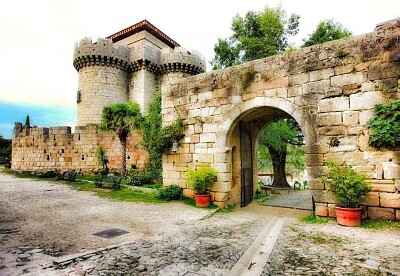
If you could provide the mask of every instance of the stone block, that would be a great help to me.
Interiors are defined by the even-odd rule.
[[[342,126],[328,126],[324,127],[320,127],[318,130],[318,133],[321,135],[336,136],[341,135],[339,136],[345,135],[347,130],[346,127]]]
[[[323,99],[318,102],[318,113],[330,112],[345,111],[349,110],[349,98],[345,97],[334,97],[336,98]]]
[[[302,86],[298,85],[297,86],[289,87],[288,90],[288,97],[295,97],[301,95],[303,93],[303,89]]]
[[[324,182],[320,179],[308,179],[307,184],[308,182],[308,188],[311,190],[324,190],[325,188]]]
[[[181,191],[183,192],[183,196],[185,197],[192,198],[193,200],[194,196],[195,191],[193,189],[185,188]]]
[[[340,112],[329,112],[331,113],[327,113],[317,114],[316,121],[318,126],[324,126],[341,125],[342,123],[342,113]]]
[[[214,194],[214,200],[217,201],[221,201],[219,202],[226,201],[228,200],[229,193],[223,192],[217,192],[215,193]]]
[[[400,180],[395,180],[395,187],[398,192],[400,192]]]
[[[213,201],[215,202],[211,202],[215,205],[219,207],[217,208],[221,208],[221,209],[226,207],[227,202],[225,201],[220,202],[218,201]]]
[[[368,218],[371,219],[379,219],[390,220],[394,220],[395,216],[395,213],[393,208],[388,208],[372,207],[368,207],[367,212],[368,210]]]
[[[337,87],[342,87],[346,85],[353,84],[355,83],[360,84],[367,80],[367,77],[365,73],[361,72],[355,72],[357,73],[352,73],[331,77],[331,85]]]
[[[203,163],[210,163],[214,162],[214,156],[213,154],[209,154],[203,153],[205,154],[199,154],[198,157],[197,161]]]
[[[310,167],[307,167],[307,172],[309,176],[313,178],[317,178],[321,177],[321,176],[324,172],[325,171],[325,167],[323,166],[314,166]]]
[[[383,170],[383,175],[384,179],[400,179],[400,166],[399,164],[389,163],[384,163],[382,164]]]
[[[363,111],[360,111],[359,114],[359,121],[360,125],[364,126],[368,124],[366,123],[371,119],[373,115],[373,111],[371,110],[367,110]]]
[[[231,188],[231,186],[230,182],[214,182],[214,183],[211,188],[211,191],[216,192],[229,192]]]
[[[399,66],[397,63],[391,62],[392,63],[378,64],[372,65],[369,67],[368,74],[368,79],[370,80],[374,80],[392,78],[398,78]]]
[[[368,206],[380,206],[379,193],[377,192],[370,192],[365,196],[364,201]]]
[[[359,151],[355,151],[353,152],[346,152],[344,155],[344,159],[347,165],[356,166],[366,165],[367,163],[368,162],[364,159],[364,155],[363,152]]]
[[[231,164],[229,163],[214,163],[210,166],[213,168],[217,170],[218,172],[223,173],[225,172],[226,173],[231,171]]]
[[[180,154],[179,157],[179,162],[187,163],[192,162],[192,154]]]
[[[344,111],[343,114],[343,124],[346,125],[358,125],[359,119],[359,112],[355,111]]]
[[[306,162],[307,166],[322,166],[324,163],[323,154],[307,154],[305,155],[306,159]]]
[[[229,161],[229,154],[225,153],[214,153],[214,162],[221,163],[225,163]]]
[[[350,109],[353,110],[368,110],[373,109],[374,106],[378,103],[382,102],[384,99],[381,92],[377,91],[371,91],[373,92],[368,92],[350,95]]]
[[[343,95],[349,95],[359,92],[361,85],[359,84],[348,84],[350,85],[346,85],[342,87]]]
[[[329,90],[330,88],[330,81],[328,80],[321,80],[319,81],[311,82],[303,84],[303,94],[314,94],[322,93]]]
[[[203,133],[201,134],[200,135],[200,142],[203,143],[212,143],[216,142],[216,133]]]
[[[337,204],[328,204],[328,216],[331,217],[336,217],[335,205]]]
[[[344,156],[342,152],[329,152],[331,153],[324,154],[324,160],[327,161],[332,161],[340,165],[343,165],[344,163]]]
[[[288,79],[288,77],[281,77],[279,78],[274,79],[264,82],[264,81],[259,83],[258,87],[262,90],[266,90],[270,89],[287,87],[289,82]]]
[[[289,85],[292,86],[304,84],[305,83],[310,81],[309,73],[301,73],[301,74],[290,76],[289,77]]]
[[[328,209],[328,205],[326,204],[320,203],[316,203],[316,208],[315,213],[317,216],[326,217],[329,215]]]
[[[309,73],[310,79],[311,82],[320,80],[324,79],[328,79],[332,76],[334,75],[334,69],[330,68],[329,68],[321,70],[313,71]]]
[[[384,207],[399,208],[400,208],[400,194],[396,193],[380,193],[380,206]]]
[[[324,203],[337,203],[337,201],[333,192],[325,190],[313,190],[312,193],[314,197],[315,202]]]
[[[335,75],[341,75],[345,74],[350,73],[354,70],[354,65],[352,64],[347,64],[349,65],[338,66],[334,68]]]
[[[398,220],[399,222],[400,218],[400,209],[397,209],[396,212],[396,220]]]
[[[324,144],[312,144],[314,145],[309,145],[303,146],[303,149],[305,153],[327,153],[329,150],[329,146]]]

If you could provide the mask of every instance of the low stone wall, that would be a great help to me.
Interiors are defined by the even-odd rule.
[[[71,127],[29,128],[16,128],[16,132],[13,140],[12,151],[12,170],[20,172],[27,171],[42,171],[59,170],[63,171],[68,170],[75,170],[87,174],[93,173],[93,170],[100,168],[97,161],[96,152],[99,146],[103,146],[106,150],[107,155],[109,159],[109,168],[120,171],[121,163],[121,149],[119,140],[117,136],[111,133],[103,133],[98,131],[95,124],[87,126],[79,126],[75,128],[75,133],[71,133]],[[127,141],[127,169],[133,164],[140,168],[146,167],[148,153],[144,148],[142,144],[142,138],[139,131],[134,131],[129,137]]]

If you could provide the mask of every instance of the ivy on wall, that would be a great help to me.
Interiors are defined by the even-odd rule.
[[[386,148],[392,148],[400,145],[400,100],[398,100],[388,103],[380,103],[376,105],[375,104],[373,116],[368,122],[368,125],[371,129],[371,131],[368,143],[369,145],[379,149]]]
[[[143,139],[145,147],[149,153],[149,170],[152,176],[159,179],[162,177],[162,154],[166,151],[170,150],[174,141],[178,141],[184,137],[183,131],[184,127],[182,119],[178,118],[175,122],[168,126],[162,127],[161,102],[161,93],[158,92],[148,107],[148,114],[141,123],[141,128],[143,132]]]

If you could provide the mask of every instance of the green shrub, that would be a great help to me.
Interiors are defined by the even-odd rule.
[[[368,121],[368,125],[371,129],[371,131],[368,143],[372,146],[379,149],[384,148],[392,148],[400,145],[400,99],[387,104],[382,103],[375,105],[373,117]]]
[[[358,207],[360,203],[362,203],[364,196],[371,190],[365,180],[365,175],[358,173],[352,168],[348,166],[340,166],[333,162],[327,162],[328,170],[327,174],[322,178],[323,182],[330,184],[330,190],[335,194],[336,198],[343,207],[350,208],[354,208]]]
[[[152,176],[150,172],[146,170],[145,171],[137,170],[134,170],[130,171],[126,179],[126,183],[127,185],[138,186],[152,183]]]
[[[170,185],[170,186],[162,188],[157,192],[156,197],[160,199],[171,200],[177,200],[181,199],[182,195],[182,191],[180,187],[176,185]]]
[[[206,194],[209,189],[211,188],[212,184],[216,181],[217,175],[217,171],[214,169],[210,167],[201,167],[196,170],[189,168],[188,173],[188,184],[195,189],[198,194]]]

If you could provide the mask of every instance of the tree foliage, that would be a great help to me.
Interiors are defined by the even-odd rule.
[[[300,128],[295,121],[286,119],[277,121],[270,124],[264,128],[259,137],[258,160],[259,168],[268,171],[273,170],[274,174],[273,186],[288,186],[286,178],[286,170],[291,171],[302,171],[305,167],[305,159],[303,149],[298,145],[302,145],[303,139]]]
[[[303,47],[319,44],[323,44],[322,43],[339,39],[350,36],[353,34],[347,29],[339,22],[335,22],[331,19],[327,20],[323,20],[318,24],[316,29],[308,38],[303,40],[304,42]]]
[[[101,122],[99,126],[100,130],[109,131],[115,132],[120,140],[121,146],[121,161],[122,166],[121,169],[121,176],[124,177],[126,176],[126,141],[128,136],[133,129],[139,128],[142,118],[139,105],[133,102],[128,102],[126,103],[118,103],[107,106],[103,108],[101,119]]]
[[[252,60],[274,55],[285,50],[288,45],[288,36],[297,34],[299,23],[299,16],[296,14],[292,14],[287,18],[286,13],[282,8],[267,8],[262,12],[249,11],[243,18],[237,15],[233,18],[231,26],[233,34],[230,38],[219,38],[217,43],[213,46],[215,55],[211,62],[214,69],[224,68]]]
[[[379,149],[384,148],[390,148],[400,146],[400,100],[396,100],[388,104],[384,103],[375,104],[373,117],[369,120],[368,125],[371,129],[369,140],[369,145]]]

